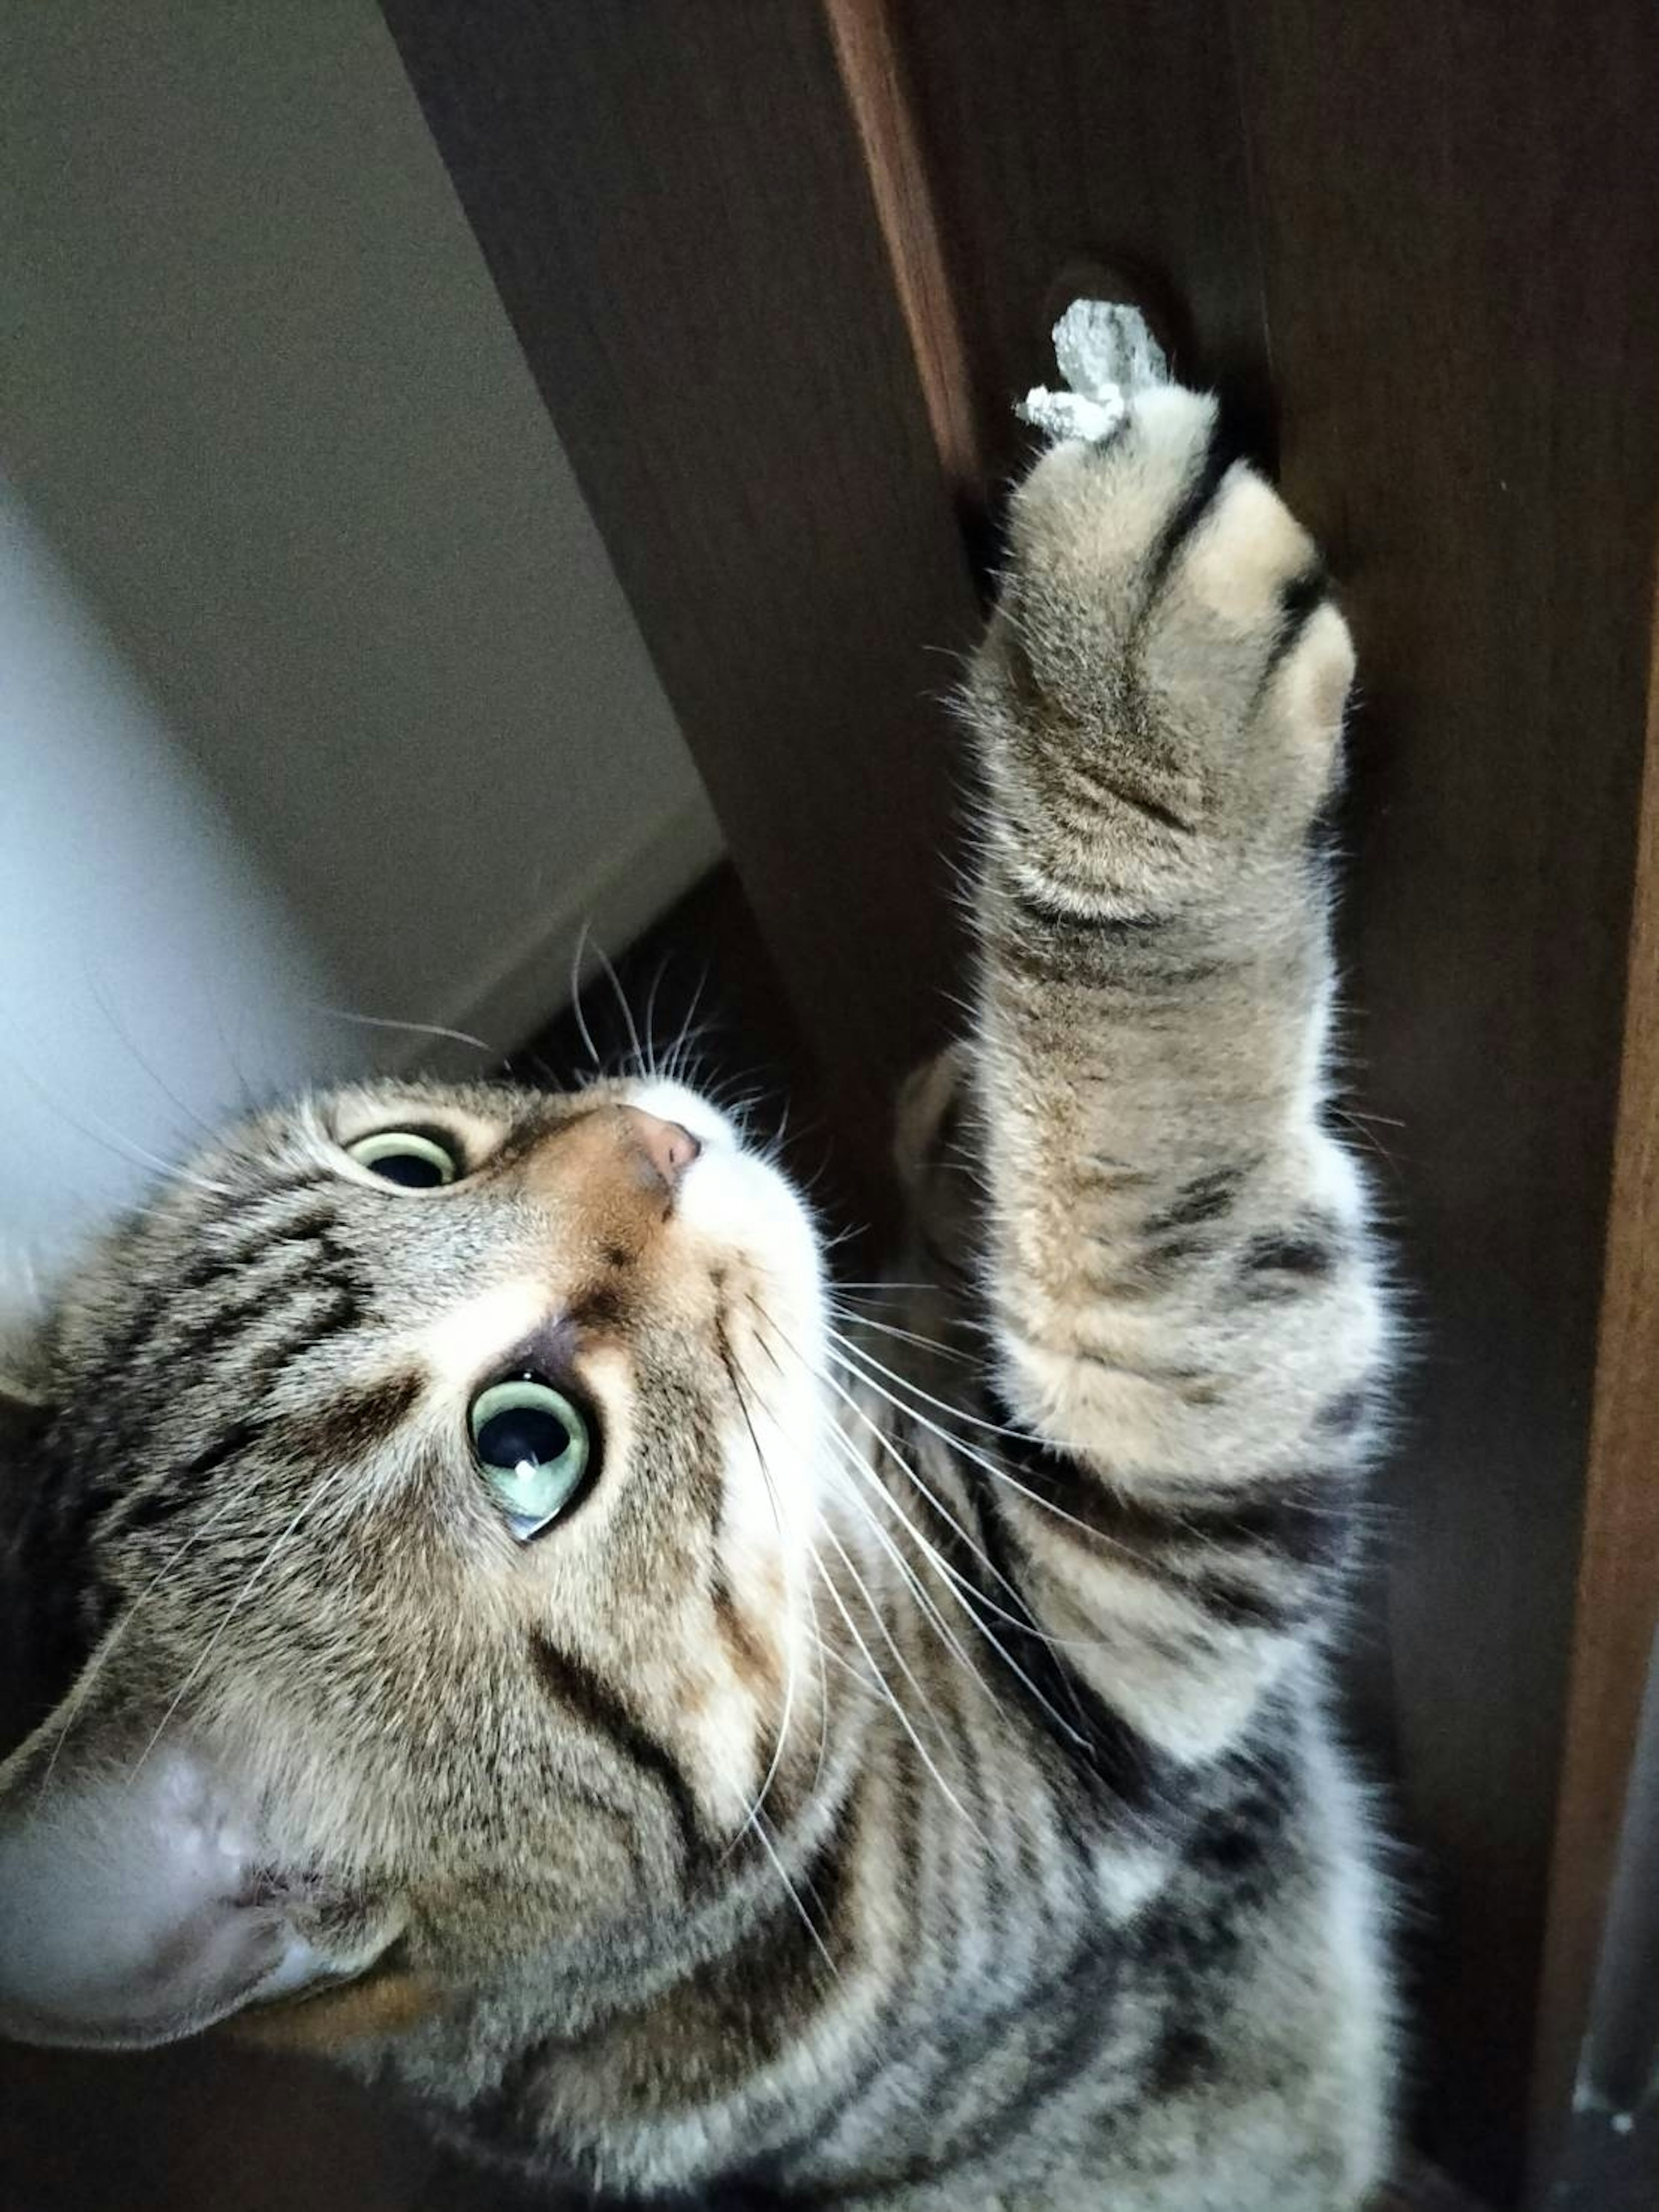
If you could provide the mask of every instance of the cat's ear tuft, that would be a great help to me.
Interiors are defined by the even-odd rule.
[[[289,1873],[267,1863],[254,1823],[257,1807],[229,1767],[172,1722],[158,1732],[124,1719],[95,1686],[108,1645],[103,1646],[64,1705],[0,1769],[0,2033],[24,2041],[106,2048],[140,2047],[183,2038],[248,2006],[350,1978],[365,1970],[398,1931],[381,1918],[348,1917],[351,1935],[337,1942],[318,1935],[329,1920],[314,1874]]]

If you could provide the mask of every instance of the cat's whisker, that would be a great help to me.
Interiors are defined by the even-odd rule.
[[[110,1000],[87,955],[83,959],[83,969],[88,990],[121,1045],[137,1066],[169,1104],[208,1138],[216,1139],[220,1133],[215,1125],[169,1087],[137,1045],[116,1006]]]
[[[904,1511],[873,1468],[844,1435],[841,1440],[853,1465],[861,1478],[872,1486],[923,1554],[952,1587],[951,1594],[966,1605],[984,1633],[976,1609],[981,1604],[1025,1633],[1032,1632],[1025,1620],[1002,1610],[969,1579],[956,1570]],[[849,1397],[848,1403],[870,1429],[872,1438],[918,1490],[938,1516],[993,1573],[998,1572],[992,1562],[885,1435]],[[958,1656],[971,1666],[958,1648]]]
[[[966,1819],[966,1813],[941,1773],[908,1714],[879,1667],[835,1584],[834,1578],[819,1561],[819,1571],[846,1626],[881,1687],[884,1701],[891,1710],[933,1781],[958,1814]],[[878,1626],[885,1627],[866,1584],[839,1539],[827,1526],[825,1532]],[[908,1679],[915,1679],[896,1645],[891,1646]]]
[[[726,1086],[712,1093],[712,1101],[724,1112],[743,1122],[763,1101],[767,1094],[762,1086],[739,1091]]]
[[[1081,1747],[1087,1739],[1073,1728],[987,1622],[981,1607],[1026,1638],[1054,1650],[1100,1649],[1097,1639],[1059,1639],[1038,1627],[1028,1611],[1012,1614],[952,1565],[903,1511],[888,1488],[861,1460],[854,1462],[861,1476],[876,1489],[945,1583],[945,1593],[962,1608],[1004,1665],[1023,1683],[1031,1696]],[[936,1513],[1023,1607],[1022,1595],[939,1500],[879,1426],[836,1379],[812,1369],[781,1329],[776,1334],[803,1366],[843,1400],[890,1459],[927,1499]],[[989,1694],[993,1694],[963,1651],[951,1639],[953,1647]],[[948,1635],[936,1615],[936,1624]]]
[[[594,949],[597,957],[606,975],[626,1026],[631,1046],[631,1058],[636,1071],[644,1072],[646,1055],[640,1031],[616,967],[609,956],[595,940]]]
[[[757,1820],[755,1832],[772,1863],[786,1892],[830,1972],[839,1982],[840,1970],[829,1949],[817,1924],[799,1893],[778,1851],[767,1833],[767,1825],[763,1817]]]
[[[86,1109],[100,1128],[91,1128],[68,1110],[15,1055],[7,1051],[3,1056],[44,1104],[68,1127],[93,1143],[173,1182],[197,1188],[213,1196],[228,1199],[238,1194],[233,1187],[219,1183],[135,1144],[90,1108]]]
[[[659,963],[648,991],[642,1021],[644,1071],[653,1081],[661,1075],[655,1048],[655,1013],[659,994],[669,964],[669,955],[665,954]]]
[[[809,1796],[815,1797],[821,1785],[828,1749],[830,1726],[829,1688],[827,1680],[821,1667],[817,1674],[819,1734],[813,1778]],[[823,1639],[810,1574],[802,1583],[808,1610],[807,1635],[821,1660],[829,1655],[829,1648]],[[817,1551],[809,1539],[807,1545],[809,1564],[817,1565]]]
[[[671,1080],[685,1080],[687,1063],[686,1055],[690,1037],[706,1033],[708,1024],[695,1031],[693,1026],[710,975],[708,966],[705,963],[679,1030],[670,1049],[665,1064],[665,1072]]]
[[[1395,1117],[1363,1114],[1337,1101],[1331,1101],[1327,1109],[1347,1126],[1357,1140],[1364,1145],[1382,1161],[1395,1179],[1403,1182],[1404,1176],[1400,1160],[1389,1146],[1376,1133],[1376,1125],[1379,1124],[1402,1130],[1409,1125]]]
[[[970,1673],[975,1672],[970,1658],[933,1605],[927,1590],[894,1540],[857,1490],[849,1490],[838,1480],[841,1471],[833,1463],[828,1470],[841,1495],[868,1532],[873,1535],[900,1576],[908,1582],[944,1642]],[[890,1622],[831,1528],[824,1530],[841,1554],[881,1636],[932,1723],[944,1734],[947,1732],[924,1686],[917,1679],[894,1635]],[[871,1481],[868,1470],[859,1466],[848,1438],[833,1430],[827,1440],[841,1452],[844,1469]],[[886,1503],[886,1492],[878,1482],[872,1485]]]
[[[921,1577],[860,1493],[842,1489],[840,1494],[880,1545],[945,1648],[993,1702],[995,1695],[945,1617],[940,1613]],[[839,1438],[847,1469],[873,1490],[884,1504],[891,1505],[890,1494],[857,1455],[845,1437]],[[914,1678],[894,1644],[895,1653],[930,1717],[944,1734],[945,1727],[925,1690]],[[883,1620],[884,1636],[891,1645],[894,1641]]]
[[[794,1700],[796,1674],[792,1642],[786,1680],[785,1704],[770,1762],[751,1807],[727,1847],[727,1854],[751,1828],[767,1852],[793,1904],[830,1971],[839,1978],[839,1971],[767,1832],[764,1803],[787,1746]],[[742,1413],[781,1538],[782,1534],[781,1514],[775,1486],[755,1429],[734,1353],[722,1342],[721,1357]],[[821,1687],[820,1772],[824,1737],[827,1734],[827,1702]],[[813,1565],[817,1565],[817,1555],[808,1549]]]
[[[581,972],[585,951],[591,934],[591,920],[584,919],[572,956],[570,975],[571,1011],[583,1043],[596,1071],[602,1069],[601,1058],[588,1025],[582,1000]]]
[[[944,1582],[945,1592],[965,1613],[1000,1659],[1057,1723],[1082,1745],[1087,1741],[1066,1719],[987,1623],[981,1607],[1022,1634],[1052,1649],[1072,1648],[1038,1628],[1028,1612],[1011,1613],[960,1573],[915,1525],[872,1468],[854,1455],[852,1462],[862,1479],[875,1489]],[[774,1322],[779,1338],[810,1374],[840,1396],[867,1428],[884,1452],[926,1497],[940,1517],[1021,1604],[1020,1593],[946,1510],[880,1428],[840,1383],[813,1369]],[[927,1604],[935,1626],[989,1697],[994,1695],[913,1577],[912,1588]],[[1091,1638],[1076,1648],[1094,1649],[1098,1645]]]
[[[539,1054],[514,1055],[513,1072],[516,1079],[520,1072],[544,1085],[550,1092],[562,1093],[575,1087]]]
[[[836,1393],[869,1431],[890,1462],[896,1465],[927,1501],[939,1518],[1010,1594],[1023,1604],[1018,1589],[969,1534],[872,1418],[842,1385],[826,1374],[817,1377]],[[954,1568],[913,1523],[882,1485],[895,1512],[919,1546],[928,1554],[940,1571],[970,1596],[975,1607],[981,1606],[1023,1633],[1056,1648],[1067,1648],[1036,1628],[1025,1613],[1012,1614]],[[900,1412],[911,1413],[887,1393],[879,1393],[879,1386],[842,1362],[851,1378],[889,1398]],[[1014,1663],[992,1637],[994,1645],[1011,1665]],[[981,1633],[991,1634],[975,1614]],[[961,1449],[958,1440],[943,1439]]]
[[[296,1535],[301,1525],[330,1493],[342,1486],[351,1463],[348,1461],[306,1496],[249,1575],[182,1681],[127,1776],[127,1787],[131,1787],[193,1685],[200,1677],[230,1626]]]
[[[766,1798],[783,1757],[793,1710],[796,1674],[793,1640],[789,1643],[783,1712],[778,1726],[770,1759],[753,1802],[727,1849],[729,1853],[749,1827],[759,1820]],[[743,1386],[737,1357],[722,1340],[721,1356],[742,1413],[769,1501],[781,1547],[783,1536],[783,1521],[776,1489],[762,1449]]]
[[[740,1364],[730,1346],[723,1346],[721,1354],[739,1402],[765,1486],[781,1545],[783,1538],[783,1521],[775,1483],[761,1447],[744,1393]],[[790,1644],[785,1704],[771,1761],[750,1811],[738,1835],[760,1815],[787,1744],[796,1686],[794,1651]],[[815,1796],[821,1783],[829,1737],[829,1698],[827,1683],[820,1670],[818,1676],[819,1735],[811,1796]],[[826,1650],[809,1573],[801,1586],[808,1613],[808,1630],[812,1644],[822,1655]],[[815,1567],[820,1564],[809,1539],[807,1548],[809,1561]]]
[[[939,1438],[945,1444],[1039,1509],[1080,1530],[1092,1543],[1106,1545],[1133,1559],[1133,1553],[1035,1491],[968,1444],[961,1437],[954,1436],[915,1407],[902,1401],[869,1375],[862,1373],[856,1366],[849,1366],[849,1371],[897,1410]],[[838,1356],[848,1365],[848,1348],[843,1345]],[[943,1402],[921,1391],[930,1403],[940,1406]],[[995,1424],[981,1422],[975,1425],[995,1429]],[[1017,1432],[997,1429],[997,1432],[1012,1436]]]
[[[855,1310],[836,1304],[832,1302],[830,1310],[838,1320],[857,1328],[870,1328],[958,1364],[971,1366],[975,1364],[968,1354],[918,1332],[881,1322]],[[837,1341],[846,1341],[837,1334]]]
[[[219,1003],[210,989],[204,994],[204,1004],[225,1062],[235,1081],[238,1096],[245,1111],[255,1111],[258,1103],[253,1087],[242,1064],[240,1055],[227,1030]]]
[[[1015,1441],[1030,1441],[1012,1426],[975,1415],[963,1407],[943,1400],[893,1369],[841,1330],[831,1328],[827,1334],[841,1355],[874,1370],[889,1381],[951,1418],[976,1429]],[[871,1388],[898,1405],[873,1377],[866,1376]],[[927,1339],[915,1339],[920,1343],[927,1344]]]
[[[847,1674],[859,1689],[872,1696],[878,1695],[878,1686],[866,1674],[826,1641],[821,1638],[818,1642],[819,1655],[826,1662]]]
[[[914,1524],[871,1468],[855,1459],[860,1474],[875,1489],[945,1583],[945,1592],[959,1606],[1001,1662],[1054,1720],[1081,1744],[1085,1741],[1062,1716],[988,1625],[981,1608],[1027,1638],[1051,1650],[1100,1649],[1096,1639],[1062,1640],[1040,1629],[1030,1616],[1010,1613],[962,1575]],[[901,1561],[901,1568],[943,1638],[994,1702],[995,1694],[929,1600],[917,1577]],[[900,1456],[898,1462],[931,1499],[932,1495]],[[993,1565],[992,1571],[1018,1600],[1018,1590]],[[933,1501],[942,1517],[952,1527],[960,1527]],[[882,1431],[872,1425],[878,1442],[888,1443]]]
[[[453,1027],[404,1018],[374,1016],[314,1001],[306,1001],[312,1012],[361,1027],[418,1036],[460,1043],[480,1051],[495,1054],[497,1050],[488,1041]]]

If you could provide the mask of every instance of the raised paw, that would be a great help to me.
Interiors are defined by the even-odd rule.
[[[1028,870],[1063,890],[1131,904],[1178,903],[1237,871],[1246,854],[1297,844],[1331,786],[1353,654],[1346,628],[1328,597],[1314,543],[1261,476],[1218,447],[1214,400],[1167,385],[1137,392],[1121,427],[1103,440],[1060,442],[1035,465],[1013,500],[1011,559],[1000,605],[976,666],[969,696],[992,781]]]

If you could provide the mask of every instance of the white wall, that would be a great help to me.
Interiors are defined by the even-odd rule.
[[[16,0],[0,15],[0,468],[309,939],[345,1003],[368,1014],[470,1026],[507,1047],[563,1000],[571,947],[585,916],[615,946],[710,862],[719,839],[693,767],[371,0]],[[100,915],[143,969],[147,921],[119,906]],[[29,988],[60,978],[51,893]],[[0,744],[40,743],[8,717]]]
[[[133,1194],[155,1165],[192,1141],[195,1115],[211,1115],[326,1068],[344,1036],[307,1010],[331,986],[276,896],[259,875],[216,802],[0,484],[0,1291],[9,1304],[15,1267],[51,1263],[78,1231]]]

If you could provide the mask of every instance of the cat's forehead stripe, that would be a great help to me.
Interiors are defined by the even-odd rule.
[[[342,1389],[320,1410],[284,1424],[289,1443],[310,1464],[325,1467],[362,1457],[388,1443],[421,1395],[422,1376],[408,1370],[400,1370],[356,1387]]]

